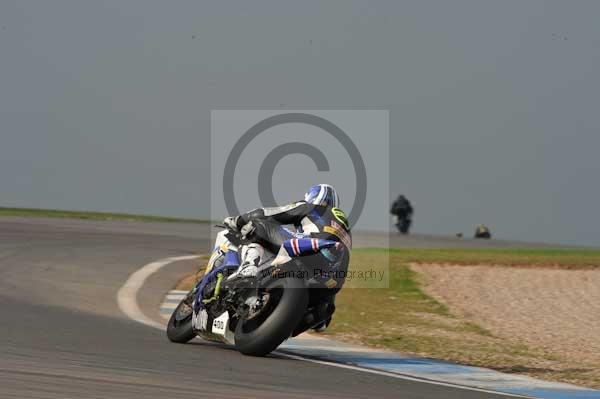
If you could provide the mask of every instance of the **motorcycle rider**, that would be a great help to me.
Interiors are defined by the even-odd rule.
[[[393,203],[390,212],[395,218],[395,222],[396,226],[401,234],[408,234],[410,227],[412,223],[412,217],[414,210],[411,203],[404,195],[400,195]]]
[[[224,224],[230,229],[238,231],[252,243],[242,248],[240,272],[243,276],[254,276],[264,256],[265,247],[272,253],[276,254],[285,241],[295,238],[315,238],[336,241],[341,245],[337,250],[338,256],[350,250],[352,245],[351,230],[345,215],[338,207],[339,199],[335,188],[327,184],[319,184],[310,188],[303,201],[294,202],[286,206],[256,209],[236,217],[229,217],[224,220]],[[329,251],[323,251],[328,260],[334,263],[337,257]],[[295,231],[288,230],[284,225],[291,225],[295,226]]]
[[[344,212],[339,209],[339,198],[335,188],[327,184],[319,184],[310,188],[303,200],[279,207],[259,208],[238,216],[225,218],[224,223],[228,228],[241,233],[243,237],[252,242],[240,248],[241,264],[238,270],[239,275],[246,277],[256,275],[264,257],[265,249],[274,254],[283,251],[282,246],[286,241],[296,238],[310,238],[334,241],[338,243],[335,247],[320,250],[317,255],[310,257],[310,265],[315,273],[325,271],[323,278],[327,280],[332,295],[336,294],[342,287],[349,262],[352,244],[351,229]],[[315,330],[321,331],[326,328],[330,319]],[[288,229],[284,225],[294,225],[295,231]]]

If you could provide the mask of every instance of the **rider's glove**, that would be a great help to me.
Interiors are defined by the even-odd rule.
[[[229,229],[233,231],[238,231],[237,222],[237,217],[228,217],[224,219],[223,224]]]
[[[240,232],[242,236],[243,239],[249,239],[252,235],[256,229],[255,224],[251,221],[250,221],[241,228]]]

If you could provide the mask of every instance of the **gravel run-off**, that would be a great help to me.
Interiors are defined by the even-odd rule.
[[[484,265],[468,266],[429,264],[412,264],[411,268],[422,276],[425,292],[449,307],[451,312],[457,316],[474,322],[497,336],[549,354],[554,360],[545,365],[551,379],[560,379],[600,388],[600,270],[565,270],[553,268],[526,268]]]

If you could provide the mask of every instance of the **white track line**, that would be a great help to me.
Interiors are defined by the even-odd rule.
[[[185,298],[187,294],[169,294],[165,296],[166,300],[180,300]]]
[[[146,265],[132,274],[118,292],[117,296],[117,300],[119,307],[123,313],[133,320],[148,326],[164,331],[165,326],[149,318],[143,314],[137,303],[137,293],[143,285],[147,278],[172,262],[196,259],[200,256],[182,256],[163,259]],[[485,393],[497,394],[509,397],[530,398],[527,396],[510,394],[473,387],[452,384],[413,377],[372,369],[345,364],[319,360],[304,357],[280,352],[274,352],[279,356],[318,364],[385,376],[403,380],[423,383]]]
[[[118,305],[122,312],[132,319],[138,322],[161,330],[166,329],[163,325],[145,316],[139,307],[137,301],[137,293],[148,277],[155,273],[162,268],[174,262],[188,260],[197,259],[199,256],[182,256],[163,259],[146,265],[132,274],[118,292],[117,297]]]

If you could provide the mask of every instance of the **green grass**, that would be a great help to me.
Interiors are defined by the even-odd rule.
[[[474,265],[479,264],[509,266],[536,266],[570,268],[600,267],[600,250],[576,249],[392,249],[388,250],[376,249],[353,250],[353,255],[362,253],[371,254],[386,254],[396,262],[412,263],[410,262],[423,263],[463,264]]]
[[[211,221],[196,219],[192,219],[168,217],[158,216],[140,215],[116,213],[96,212],[67,211],[61,210],[32,209],[28,208],[14,208],[0,207],[0,217],[12,216],[13,217],[37,217],[56,218],[79,219],[98,221],[111,221],[109,220],[124,221],[157,222],[192,223],[208,223]]]
[[[553,355],[529,348],[524,345],[498,338],[480,326],[451,314],[446,306],[425,294],[422,289],[420,276],[410,269],[409,263],[487,264],[494,265],[531,265],[557,267],[600,267],[600,251],[570,250],[504,250],[422,249],[400,250],[361,249],[353,251],[350,270],[370,268],[374,264],[389,264],[389,288],[344,288],[337,297],[337,309],[332,325],[326,334],[341,340],[389,349],[414,355],[503,370],[528,369],[528,374],[540,376],[559,360]],[[564,380],[564,375],[543,374],[545,378]]]

